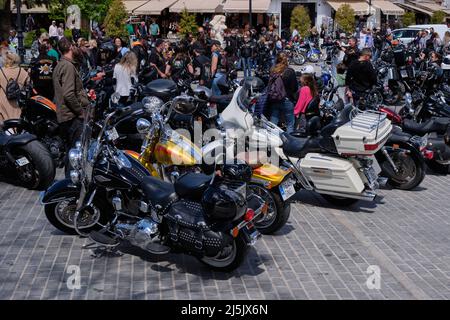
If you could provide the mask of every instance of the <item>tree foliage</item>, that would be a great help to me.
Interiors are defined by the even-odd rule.
[[[416,17],[414,12],[410,11],[407,12],[406,11],[402,18],[403,22],[403,26],[405,26],[405,27],[410,25],[414,25],[416,22]]]
[[[310,30],[311,25],[311,21],[308,10],[306,7],[299,5],[292,10],[290,24],[291,32],[295,29],[298,31],[301,37],[304,37],[308,35]]]
[[[78,5],[80,9],[82,17],[92,20],[99,21],[99,22],[103,21],[113,0],[99,0],[95,1],[91,0],[49,0],[49,17],[54,20],[65,20],[67,8],[71,5]]]
[[[180,15],[180,20],[179,25],[181,34],[186,35],[190,33],[191,33],[195,34],[198,28],[198,26],[196,20],[196,15],[194,14],[189,13],[186,8],[184,8]]]
[[[355,12],[353,8],[348,4],[344,3],[337,10],[335,19],[338,26],[345,32],[349,34],[353,32],[355,28]]]
[[[441,10],[440,10],[433,12],[433,13],[431,17],[431,23],[436,24],[440,24],[444,22],[444,20],[446,17],[447,16],[445,12]]]
[[[109,37],[120,37],[125,38],[129,35],[126,29],[126,21],[128,17],[128,14],[122,0],[113,0],[110,6],[104,21],[105,28],[106,32]]]

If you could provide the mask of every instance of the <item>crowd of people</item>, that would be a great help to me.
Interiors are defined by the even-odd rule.
[[[277,34],[275,25],[253,29],[247,24],[243,29],[231,28],[224,31],[222,43],[215,38],[214,30],[207,27],[199,27],[196,33],[191,33],[176,42],[162,39],[159,26],[154,20],[149,26],[145,22],[128,28],[132,40],[118,38],[108,39],[100,28],[93,30],[90,40],[81,37],[74,27],[71,40],[64,36],[64,26],[53,21],[48,33],[38,34],[31,48],[32,60],[28,72],[20,66],[20,60],[14,50],[17,44],[16,35],[12,32],[9,39],[2,42],[0,49],[0,67],[4,75],[0,74],[0,99],[1,105],[0,120],[19,117],[20,111],[16,102],[6,99],[4,90],[9,79],[15,79],[21,86],[31,81],[35,92],[55,102],[57,106],[58,121],[67,129],[68,140],[72,141],[80,131],[82,110],[88,101],[80,76],[107,65],[113,65],[116,92],[120,94],[122,103],[127,101],[133,83],[139,81],[139,74],[146,66],[150,66],[151,79],[171,79],[176,82],[187,77],[198,80],[200,84],[210,87],[214,95],[224,94],[219,87],[218,83],[235,69],[242,69],[245,78],[253,76],[258,69],[265,68],[269,76],[267,90],[276,92],[269,98],[270,120],[277,125],[283,117],[288,133],[305,126],[305,113],[310,103],[318,103],[319,90],[314,71],[305,72],[300,77],[290,66],[289,57],[285,52],[286,48],[306,40],[315,44],[338,43],[343,56],[334,58],[335,73],[347,87],[347,96],[357,100],[362,92],[373,86],[377,80],[377,74],[371,62],[377,59],[386,46],[396,46],[389,28],[368,30],[364,28],[349,38],[339,34],[333,39],[323,25],[319,32],[314,26],[307,37],[302,38],[296,29],[285,40]],[[439,66],[443,54],[450,51],[450,33],[446,32],[445,39],[440,40],[436,32],[420,31],[412,45],[422,49],[419,61],[430,57]]]

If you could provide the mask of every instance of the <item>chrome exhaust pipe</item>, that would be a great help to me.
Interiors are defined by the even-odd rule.
[[[318,190],[316,189],[315,191],[320,194],[324,194],[338,197],[355,199],[365,201],[373,201],[376,196],[377,195],[373,192],[369,191],[364,191],[363,193],[359,194],[354,194],[338,192],[323,190]]]

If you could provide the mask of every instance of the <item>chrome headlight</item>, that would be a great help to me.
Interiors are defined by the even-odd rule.
[[[141,134],[146,134],[150,131],[151,123],[146,119],[140,118],[139,120],[138,118],[136,125],[137,131]]]
[[[123,169],[124,168],[132,168],[132,164],[126,156],[122,151],[118,151],[116,155],[114,156],[114,160],[119,168],[119,170]]]
[[[72,149],[69,151],[69,155],[68,155],[70,163],[72,167],[78,170],[81,169],[81,165],[82,155],[81,151],[78,149]]]
[[[154,113],[159,111],[160,109],[164,104],[164,103],[160,98],[153,96],[149,96],[151,97],[145,97],[142,101],[142,103],[144,106],[145,111],[149,113]]]

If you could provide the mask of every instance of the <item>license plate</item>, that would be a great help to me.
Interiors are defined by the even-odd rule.
[[[365,174],[370,184],[372,184],[378,180],[378,176],[375,171],[373,167],[370,167],[365,169]]]
[[[22,158],[16,160],[16,163],[21,167],[26,165],[30,163],[28,159],[26,157],[22,157]]]
[[[296,193],[294,186],[294,184],[292,180],[288,180],[284,182],[279,186],[280,194],[281,195],[283,200],[286,201]]]
[[[119,137],[119,135],[116,129],[117,128],[112,128],[112,129],[107,131],[107,135],[110,140],[110,141],[114,141],[118,139]]]

